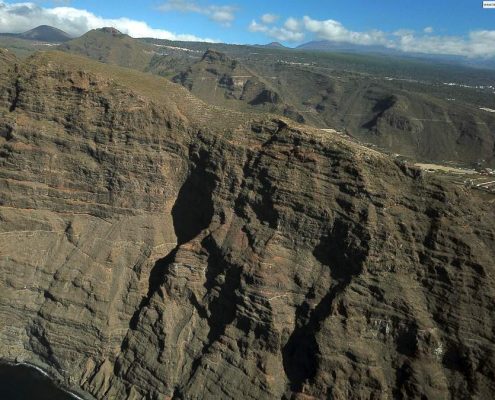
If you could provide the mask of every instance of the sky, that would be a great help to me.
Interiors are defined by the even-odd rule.
[[[106,26],[112,26],[134,37],[152,37],[176,40],[195,40],[242,44],[263,44],[276,41],[291,47],[313,40],[323,40],[369,46],[381,46],[402,51],[435,54],[447,54],[481,58],[495,57],[495,9],[483,9],[481,0],[346,0],[248,0],[143,0],[137,1],[115,0],[62,0],[25,2],[0,0],[0,32],[22,32],[43,24],[55,26],[76,37],[89,30]]]

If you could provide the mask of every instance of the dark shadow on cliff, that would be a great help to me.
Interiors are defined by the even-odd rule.
[[[396,97],[392,95],[393,96],[388,96],[381,99],[376,100],[376,102],[372,110],[373,113],[375,113],[374,117],[370,120],[362,125],[363,128],[368,129],[376,129],[378,121],[384,114],[387,110],[394,106],[397,101]]]
[[[212,193],[215,187],[215,174],[208,170],[209,158],[209,154],[204,150],[191,153],[191,166],[190,173],[180,189],[172,210],[173,225],[177,239],[177,246],[167,255],[156,262],[152,268],[149,275],[147,295],[141,301],[130,321],[129,325],[130,329],[135,330],[138,324],[140,312],[149,305],[152,296],[165,282],[168,270],[170,266],[174,261],[177,252],[180,246],[196,237],[202,230],[209,226],[213,216],[214,210],[212,198]]]
[[[172,209],[172,214],[175,233],[177,237],[178,245],[188,242],[198,235],[203,229],[207,228],[211,221],[213,216],[214,210],[212,198],[212,193],[215,187],[215,181],[216,177],[214,173],[208,169],[209,156],[205,149],[191,155],[193,164],[191,172],[179,191],[177,199]]]
[[[282,351],[284,370],[290,382],[290,389],[295,392],[300,392],[304,383],[314,378],[318,369],[320,353],[315,335],[320,331],[322,323],[331,315],[333,304],[337,296],[344,291],[351,281],[353,277],[361,273],[363,263],[367,254],[367,249],[361,240],[361,247],[356,242],[357,237],[363,237],[365,232],[359,230],[359,226],[350,226],[342,221],[337,220],[334,225],[329,235],[321,238],[320,242],[315,248],[313,252],[314,257],[322,264],[329,267],[331,275],[333,281],[326,294],[312,311],[307,301],[303,302],[296,310],[296,327]],[[311,291],[307,296],[308,301],[312,296]]]
[[[164,282],[165,276],[169,266],[170,266],[174,259],[178,249],[178,245],[166,256],[160,259],[155,263],[150,272],[148,283],[148,291],[147,296],[142,299],[138,307],[134,313],[129,323],[130,329],[135,330],[137,326],[139,320],[139,316],[142,310],[148,305],[153,294]]]
[[[236,291],[241,286],[241,268],[228,262],[224,255],[211,236],[207,236],[202,243],[202,247],[208,251],[207,267],[205,271],[206,277],[205,287],[209,298],[206,304],[202,305],[193,299],[194,306],[198,309],[198,313],[207,319],[209,330],[206,343],[204,345],[199,356],[195,359],[192,365],[189,380],[193,378],[204,356],[208,353],[210,349],[221,337],[225,332],[226,327],[235,321],[237,306],[239,301]]]

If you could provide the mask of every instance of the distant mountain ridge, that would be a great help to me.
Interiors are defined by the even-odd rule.
[[[379,54],[391,56],[397,56],[410,59],[421,59],[461,65],[465,66],[491,69],[495,68],[495,58],[476,58],[474,59],[462,56],[443,54],[436,54],[405,52],[398,49],[389,48],[381,45],[363,45],[325,40],[317,40],[304,43],[296,47],[297,50],[314,51],[351,53],[358,54]]]
[[[262,45],[258,45],[261,47],[270,48],[287,49],[290,49],[290,47],[285,46],[279,42],[273,42],[266,44]]]
[[[362,53],[371,53],[394,54],[402,54],[401,52],[394,49],[391,49],[384,46],[376,45],[359,45],[350,43],[330,41],[326,40],[321,40],[317,41],[311,41],[300,45],[296,47],[296,49],[303,50],[330,51],[328,52],[336,51]]]
[[[37,27],[22,33],[1,33],[0,35],[13,37],[21,39],[48,42],[62,43],[71,40],[72,38],[69,34],[57,28],[51,26],[45,25],[41,25]]]

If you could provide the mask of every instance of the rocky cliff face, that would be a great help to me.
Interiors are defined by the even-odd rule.
[[[29,361],[47,368],[69,387],[80,387],[97,399],[276,399],[489,398],[495,389],[495,346],[493,342],[495,309],[495,232],[493,204],[483,204],[460,189],[447,186],[381,154],[329,134],[270,117],[258,119],[204,105],[180,87],[162,79],[58,53],[44,53],[21,63],[1,52],[0,91],[0,357]]]

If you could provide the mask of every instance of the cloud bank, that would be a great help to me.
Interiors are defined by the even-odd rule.
[[[146,22],[125,18],[110,19],[102,18],[88,11],[71,7],[64,7],[44,8],[32,2],[10,4],[0,1],[0,32],[20,33],[40,25],[50,25],[63,30],[74,37],[79,36],[90,30],[110,26],[114,27],[122,32],[134,37],[152,37],[162,39],[192,41],[214,41],[207,38],[200,38],[194,35],[186,34],[178,34],[165,30],[152,28]]]
[[[413,53],[439,54],[486,58],[495,57],[495,30],[478,30],[472,31],[466,36],[456,36],[434,35],[434,27],[427,27],[418,33],[411,30],[403,29],[390,33],[379,30],[355,31],[348,29],[340,22],[332,19],[322,20],[313,19],[307,16],[299,19],[289,17],[283,24],[275,24],[276,20],[267,19],[263,14],[259,22],[253,19],[248,28],[251,32],[261,32],[274,39],[287,42],[300,42],[304,40],[316,39],[348,44],[371,46],[382,46],[386,48]]]

